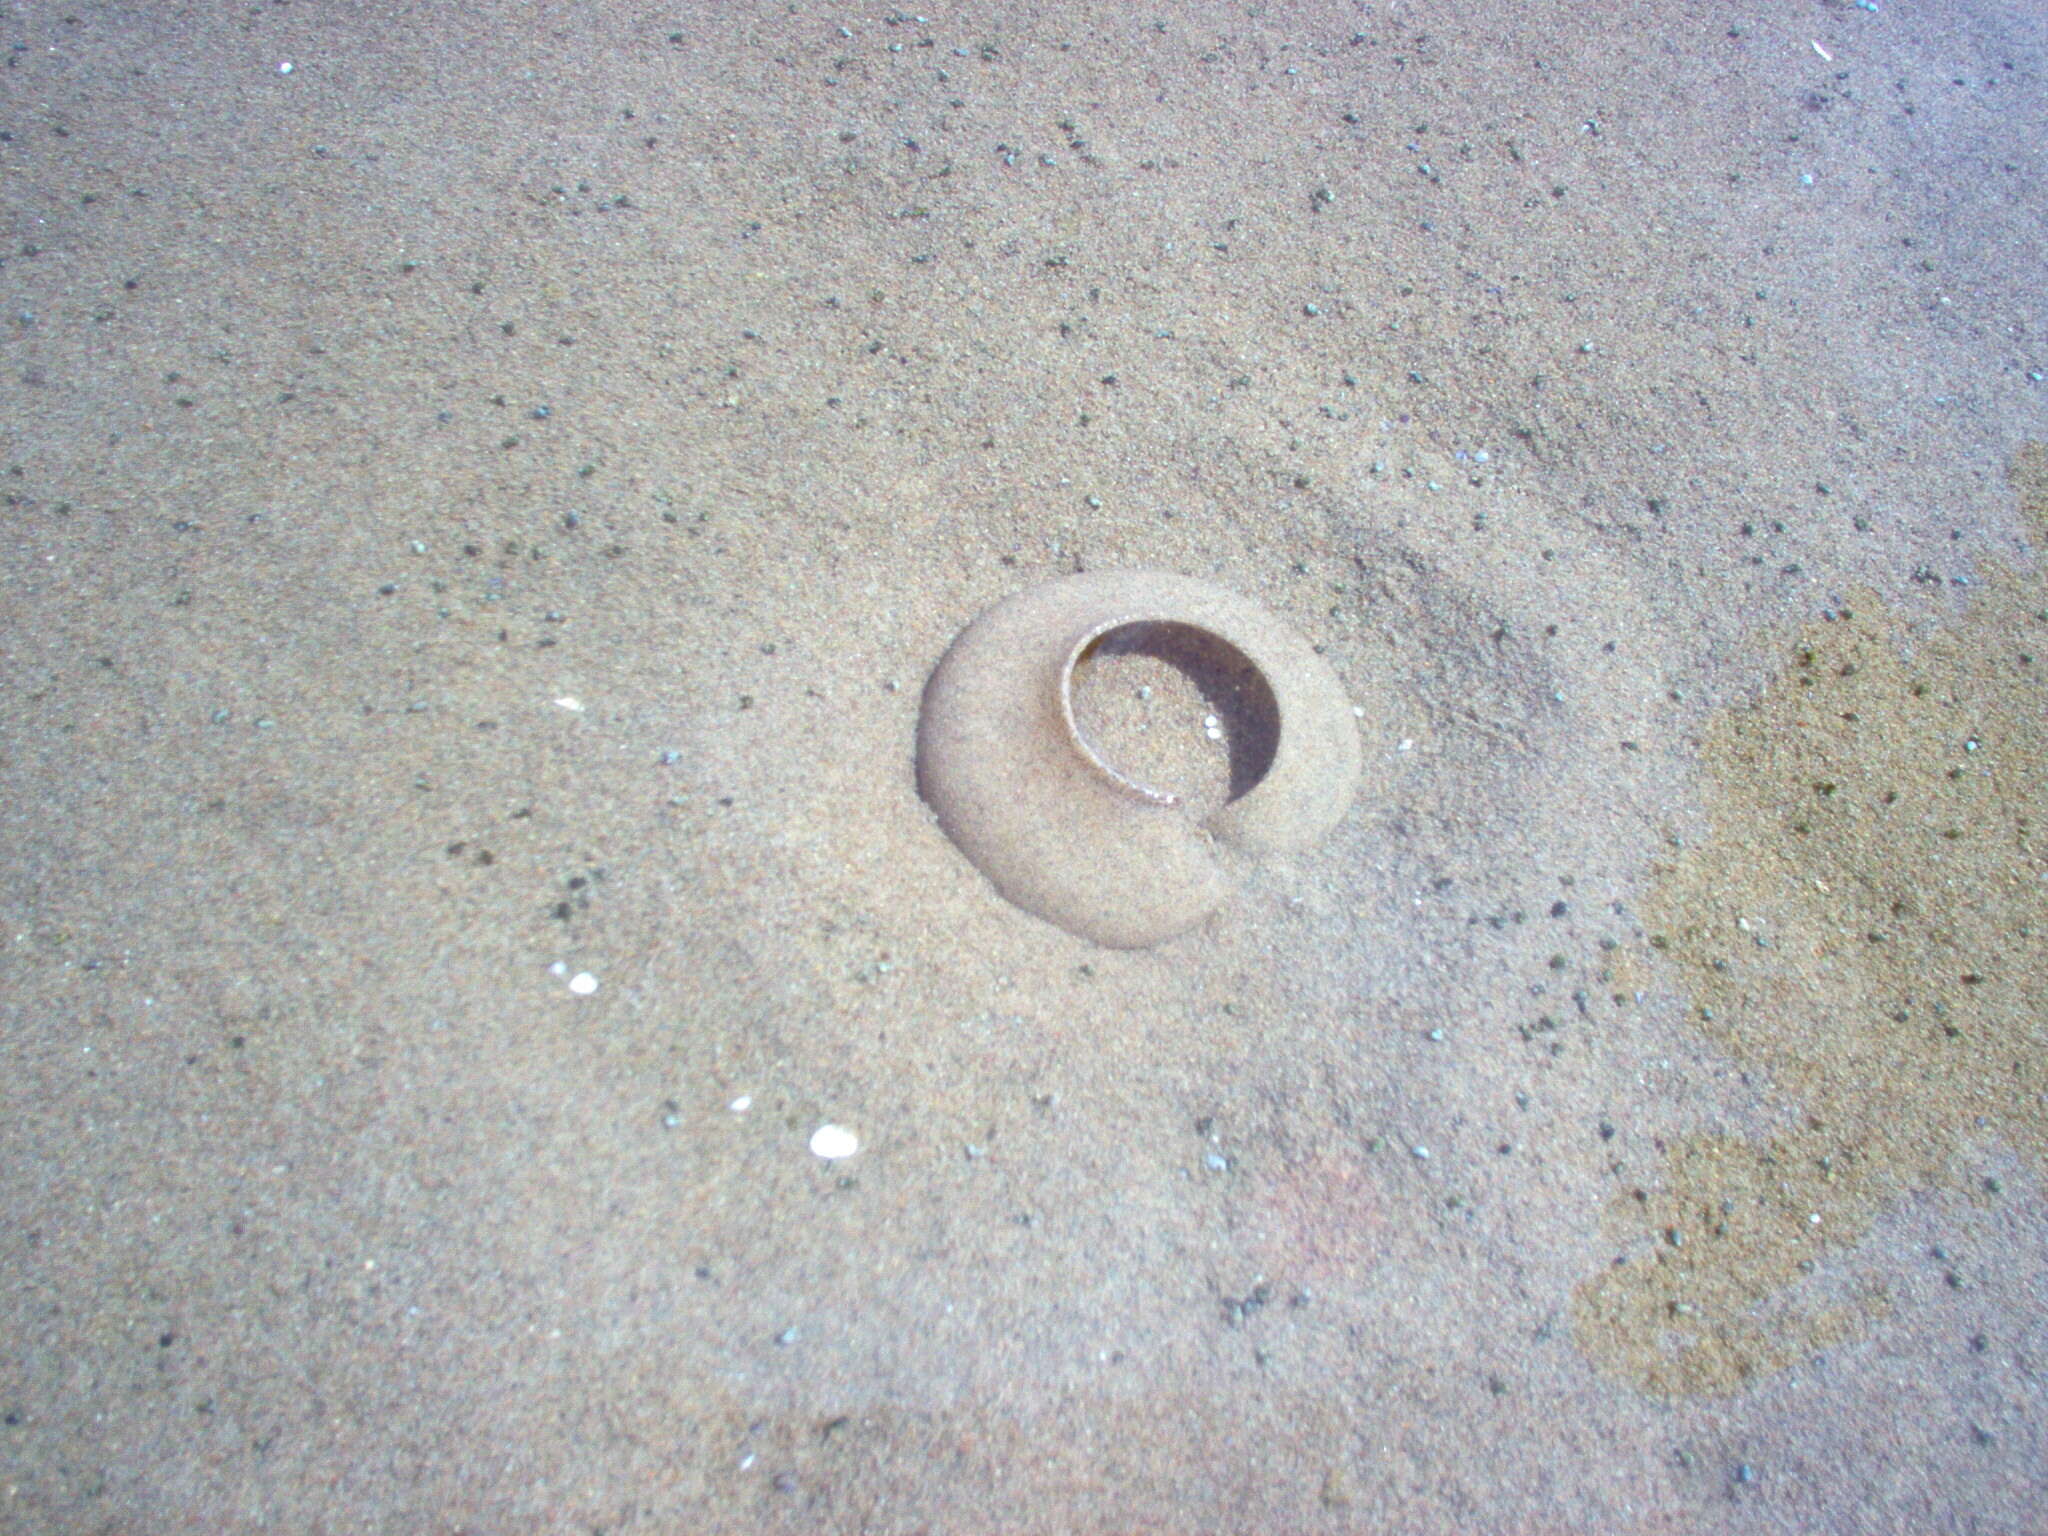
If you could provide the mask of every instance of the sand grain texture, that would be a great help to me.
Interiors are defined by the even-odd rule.
[[[2047,1498],[2040,824],[2048,332],[2041,278],[2048,15],[1992,4],[990,6],[868,13],[797,3],[0,8],[0,1272],[0,1528],[8,1531],[2039,1531]],[[961,856],[918,795],[913,756],[923,687],[959,629],[1006,594],[1079,571],[1165,569],[1245,595],[1315,647],[1363,714],[1361,798],[1320,842],[1250,865],[1212,916],[1156,949],[1108,951],[1017,912]],[[828,1123],[858,1138],[849,1158],[809,1150]],[[1162,750],[1204,784],[1206,739]]]

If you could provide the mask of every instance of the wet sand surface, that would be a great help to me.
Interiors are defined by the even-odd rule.
[[[918,13],[790,5],[77,4],[0,10],[0,872],[0,1530],[31,1532],[2044,1531],[2048,1519],[2048,289],[2048,12],[1994,4],[937,6]],[[1257,599],[1322,650],[1358,707],[1366,763],[1354,809],[1316,848],[1251,864],[1200,928],[1152,949],[1104,950],[1007,905],[937,827],[912,768],[921,688],[955,633],[996,600],[1060,574],[1173,569]],[[1112,656],[1088,707],[1145,760],[1216,773],[1196,690]]]

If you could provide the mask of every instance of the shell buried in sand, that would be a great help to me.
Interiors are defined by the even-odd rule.
[[[918,787],[952,840],[1009,901],[1077,935],[1119,949],[1152,945],[1200,923],[1229,893],[1228,861],[1308,848],[1340,822],[1354,795],[1362,759],[1354,715],[1332,668],[1264,607],[1214,585],[1166,572],[1134,570],[1078,574],[1020,592],[988,609],[956,638],[925,687],[917,742]],[[1077,717],[1077,671],[1103,653],[1153,656],[1192,682],[1213,711],[1204,724],[1215,741],[1228,721],[1228,793],[1205,815],[1178,793],[1144,784],[1097,751]]]

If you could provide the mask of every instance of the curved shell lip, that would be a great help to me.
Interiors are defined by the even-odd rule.
[[[1079,755],[1115,790],[1150,805],[1172,809],[1183,805],[1183,796],[1147,785],[1121,772],[1090,742],[1079,724],[1074,705],[1074,680],[1077,667],[1104,638],[1118,631],[1146,623],[1174,622],[1162,616],[1146,612],[1110,618],[1091,627],[1073,644],[1058,674],[1059,709],[1066,731]]]
[[[1341,684],[1327,662],[1270,611],[1219,586],[1168,572],[1138,569],[1075,574],[1017,592],[986,609],[957,636],[925,685],[917,748],[917,785],[949,837],[1008,901],[1068,931],[1111,947],[1144,947],[1201,923],[1231,892],[1223,857],[1226,848],[1254,856],[1307,847],[1340,821],[1354,795],[1362,761],[1355,721]],[[1123,774],[1089,742],[1074,713],[1074,676],[1089,650],[1120,629],[1149,623],[1187,627],[1237,653],[1268,693],[1274,744],[1261,772],[1216,811],[1198,821],[1181,798]]]

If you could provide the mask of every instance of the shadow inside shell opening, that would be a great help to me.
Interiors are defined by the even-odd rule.
[[[1197,819],[1250,792],[1271,769],[1278,748],[1280,725],[1277,703],[1268,680],[1239,649],[1211,631],[1178,621],[1146,620],[1120,626],[1101,635],[1077,660],[1072,681],[1075,720],[1083,737],[1103,762],[1134,782],[1178,795]]]

